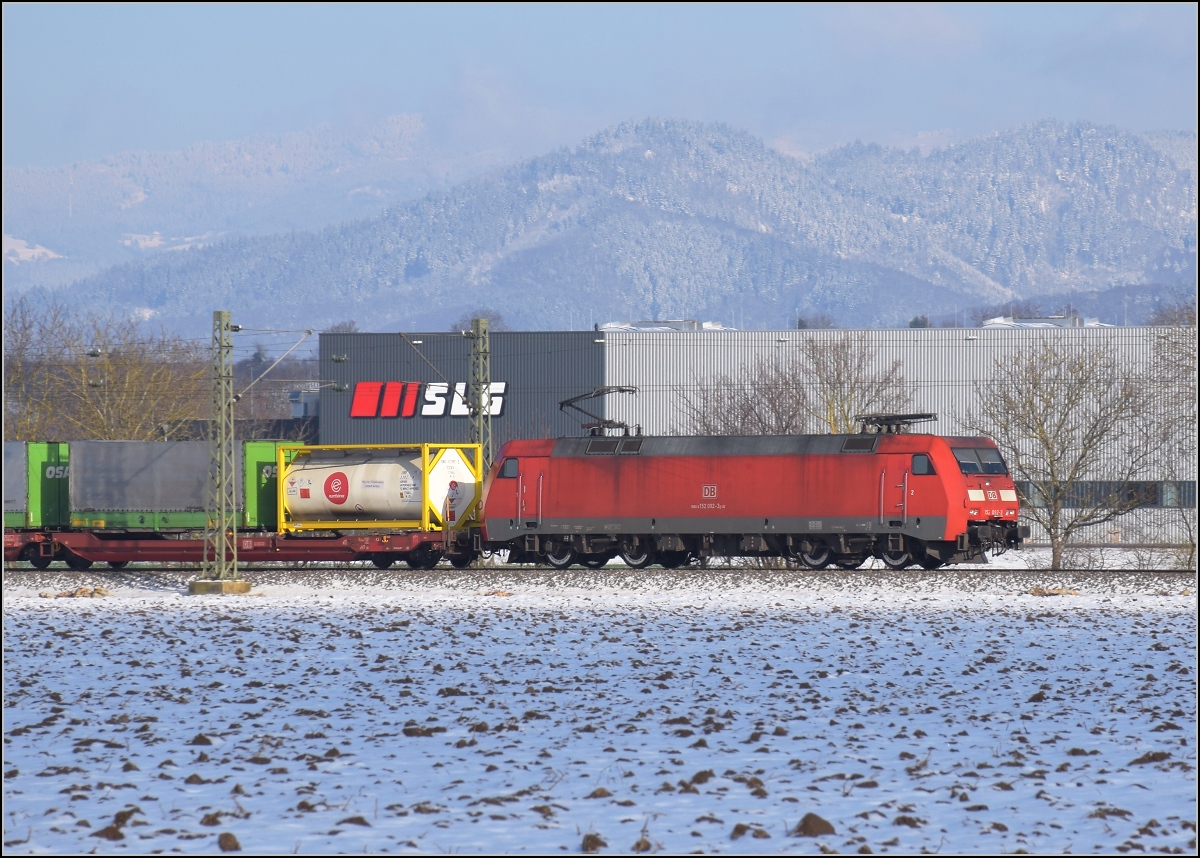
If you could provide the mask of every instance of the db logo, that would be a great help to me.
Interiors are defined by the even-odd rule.
[[[324,493],[326,497],[331,503],[339,505],[344,504],[348,498],[348,480],[345,474],[341,472],[335,472],[328,477],[324,484]]]
[[[706,499],[715,499],[717,496],[717,485],[702,485],[702,497]]]

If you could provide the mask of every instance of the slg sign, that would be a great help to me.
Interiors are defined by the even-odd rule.
[[[418,415],[425,417],[467,417],[470,413],[467,403],[467,383],[459,382],[452,385],[447,383],[360,381],[355,384],[350,410],[350,418],[412,418]],[[501,416],[508,382],[491,382],[490,391],[489,412],[491,416]]]

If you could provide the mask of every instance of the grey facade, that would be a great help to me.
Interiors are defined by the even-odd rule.
[[[1056,344],[1102,343],[1114,348],[1131,370],[1145,372],[1153,365],[1156,328],[1077,327],[1073,328],[941,328],[861,330],[741,331],[607,334],[604,383],[638,386],[638,397],[610,399],[610,417],[640,423],[645,434],[674,434],[688,431],[682,421],[682,400],[714,376],[747,381],[761,364],[787,364],[809,340],[834,342],[846,336],[859,337],[881,371],[898,359],[912,396],[911,411],[938,413],[938,422],[920,430],[946,435],[964,434],[963,422],[997,364],[1008,355],[1031,349],[1047,339]]]

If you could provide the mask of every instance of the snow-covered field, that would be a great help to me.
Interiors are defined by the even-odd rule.
[[[4,853],[286,852],[807,852],[1196,852],[1196,605],[1192,575],[973,571],[839,574],[604,569],[599,571],[256,572],[250,597],[187,597],[184,574],[6,572],[4,586]],[[39,598],[83,584],[101,584],[112,594],[102,598]]]

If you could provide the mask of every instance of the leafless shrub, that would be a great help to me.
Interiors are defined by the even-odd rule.
[[[689,389],[679,391],[684,411],[682,431],[687,434],[718,435],[759,435],[855,432],[858,427],[854,418],[860,413],[905,411],[911,403],[911,392],[903,376],[899,359],[881,368],[863,333],[805,337],[799,350],[756,362],[737,375],[720,375],[696,381]]]
[[[1100,548],[1068,545],[1064,548],[1061,559],[1059,569],[1064,569],[1090,572],[1101,571],[1108,568],[1105,551]]]
[[[1172,438],[1174,427],[1161,419],[1162,410],[1156,407],[1154,387],[1143,377],[1120,365],[1110,348],[1095,343],[1065,344],[1046,340],[1035,348],[996,360],[992,377],[976,383],[977,407],[964,421],[971,430],[993,437],[1006,458],[1015,481],[1024,486],[1023,513],[1044,529],[1051,544],[1051,569],[1064,569],[1066,547],[1085,529],[1112,521],[1147,502],[1136,481],[1148,473]]]
[[[173,427],[204,417],[208,404],[208,363],[203,345],[146,326],[134,320],[113,318],[91,313],[80,315],[59,301],[37,303],[23,297],[6,306],[4,317],[5,440],[150,440],[163,438],[163,427]]]

